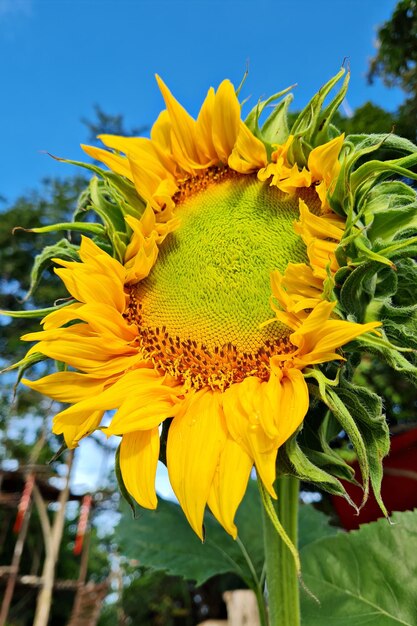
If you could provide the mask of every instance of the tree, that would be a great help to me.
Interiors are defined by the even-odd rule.
[[[372,83],[375,78],[381,78],[386,86],[395,86],[399,87],[408,95],[405,101],[398,109],[398,122],[396,132],[416,142],[417,136],[416,126],[417,114],[417,0],[401,0],[395,8],[391,18],[378,29],[378,36],[377,53],[371,60],[367,79]]]

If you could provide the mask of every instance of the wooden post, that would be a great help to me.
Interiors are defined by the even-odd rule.
[[[19,569],[20,561],[29,525],[32,506],[32,502],[30,502],[26,509],[18,535],[15,546],[9,576],[7,582],[6,588],[2,603],[0,615],[0,626],[5,626],[9,611],[11,602],[13,595]]]
[[[65,485],[59,496],[58,501],[59,507],[56,513],[51,532],[50,540],[46,539],[45,546],[46,552],[42,576],[42,586],[38,595],[35,616],[33,626],[47,626],[51,607],[53,586],[55,575],[55,569],[64,527],[66,505],[68,500],[70,488],[69,486],[71,473],[71,469],[74,455],[74,451],[72,449],[69,453],[67,463],[67,473]]]
[[[259,613],[255,593],[251,590],[242,590],[228,591],[223,594],[223,597],[227,606],[228,620],[228,626],[259,626],[260,624]]]

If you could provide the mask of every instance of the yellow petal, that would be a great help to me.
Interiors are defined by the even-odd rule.
[[[226,165],[235,145],[238,136],[240,125],[240,105],[233,86],[229,80],[224,80],[220,85],[216,93],[213,110],[212,133],[213,143],[220,162],[221,161]]]
[[[285,370],[280,382],[281,386],[280,405],[276,414],[276,419],[279,436],[278,437],[278,446],[280,446],[291,437],[303,421],[309,407],[309,397],[308,388],[304,376],[300,370],[293,368],[289,368]]]
[[[107,428],[103,429],[107,436],[114,435],[122,435],[136,431],[154,428],[167,418],[173,417],[181,406],[180,402],[176,397],[179,392],[164,384],[162,377],[159,381],[155,381],[153,385],[139,387],[136,393],[125,399],[118,410]]]
[[[152,143],[157,145],[165,153],[172,154],[171,135],[172,126],[170,116],[167,110],[163,110],[160,114],[155,122],[152,127],[151,132],[151,139]]]
[[[80,302],[84,303],[93,302],[100,302],[111,306],[122,313],[126,307],[126,297],[123,289],[118,287],[110,277],[101,273],[89,271],[87,267],[79,270],[71,268],[67,269],[63,268],[59,269],[55,269],[55,273],[59,276],[65,285],[69,293]]]
[[[221,453],[219,463],[216,469],[209,495],[208,504],[213,514],[219,522],[229,534],[236,538],[237,534],[237,529],[234,523],[234,518],[238,507],[245,493],[253,463],[249,455],[229,436]]]
[[[268,437],[261,426],[256,398],[250,399],[249,389],[255,386],[254,383],[247,383],[248,378],[241,383],[234,384],[225,391],[222,398],[224,413],[228,430],[233,438],[246,452],[255,464],[260,477],[265,487],[272,496],[276,497],[273,485],[276,474],[275,466],[277,451],[276,439]]]
[[[55,434],[63,434],[67,447],[71,449],[77,447],[80,440],[95,431],[99,427],[103,415],[103,411],[96,411],[92,412],[86,412],[77,416],[73,421],[61,422],[58,418],[53,420],[52,432]]]
[[[21,338],[27,341],[39,341],[39,343],[31,348],[28,353],[40,352],[53,359],[60,361],[80,370],[91,373],[96,368],[101,368],[107,365],[111,366],[111,361],[119,357],[125,360],[124,369],[131,367],[137,359],[130,361],[130,357],[138,357],[138,349],[133,345],[129,345],[125,340],[117,339],[104,335],[98,336],[89,331],[90,336],[86,336],[83,330],[88,329],[88,325],[79,323],[67,328],[28,334]]]
[[[61,329],[63,335],[48,341],[40,341],[28,351],[28,355],[38,352],[77,369],[100,378],[116,375],[135,367],[147,366],[146,362],[134,346],[120,345],[119,349],[111,351],[103,345],[103,337],[95,337],[85,338],[73,331],[71,326],[71,332],[67,329]],[[32,340],[41,339],[41,332],[37,338],[35,333],[21,337],[25,340]],[[77,324],[78,327],[87,325]],[[77,352],[73,349],[76,344]]]
[[[196,122],[173,96],[165,84],[160,77],[156,75],[157,82],[165,102],[170,119],[172,131],[171,139],[172,143],[173,154],[179,163],[188,167],[187,172],[194,163],[199,163],[199,156],[196,144]]]
[[[240,173],[246,174],[262,168],[266,165],[267,159],[266,149],[263,143],[255,137],[243,122],[241,122],[239,131],[236,143],[228,160],[228,166]]]
[[[82,143],[81,147],[90,157],[103,163],[114,172],[127,178],[132,181],[132,174],[130,169],[128,160],[124,157],[113,153],[113,152],[96,147],[84,145]]]
[[[171,485],[190,524],[198,536],[203,540],[202,527],[204,511],[209,495],[221,452],[225,445],[227,434],[220,405],[220,392],[214,392],[203,389],[189,397],[170,425],[167,446],[167,464]]]
[[[69,305],[65,307],[52,312],[42,319],[41,323],[46,331],[47,330],[56,329],[72,320],[77,319],[77,310],[83,305],[77,302]]]
[[[155,393],[160,389],[163,394],[163,379],[157,372],[152,369],[142,368],[127,372],[113,384],[105,389],[101,392],[86,398],[60,412],[55,419],[60,421],[60,423],[69,423],[88,412],[99,411],[103,411],[121,408],[125,402],[132,398],[135,398],[137,405],[142,407],[142,398],[149,399],[151,392]],[[156,416],[153,416],[156,422],[151,425],[155,426],[159,423]],[[137,425],[134,430],[139,430],[141,426]]]
[[[300,219],[294,226],[295,230],[302,238],[308,244],[311,238],[332,239],[339,242],[343,236],[345,227],[345,220],[340,216],[333,214],[327,214],[322,216],[318,216],[312,213],[304,201],[301,198],[299,201]]]
[[[126,284],[132,282],[136,283],[148,276],[157,259],[158,253],[158,247],[156,242],[158,235],[156,229],[145,237],[145,229],[142,222],[131,216],[126,216],[125,219],[132,230],[132,235],[129,243],[125,251],[124,266],[126,270]]]
[[[22,383],[34,390],[55,400],[66,403],[75,403],[87,398],[94,396],[102,392],[105,386],[109,382],[105,379],[98,379],[85,374],[67,371],[69,372],[57,372],[42,378],[36,381],[31,381],[27,379],[22,379]]]
[[[335,304],[324,301],[317,306],[290,337],[291,342],[299,348],[295,362],[298,367],[304,367],[310,364],[325,362],[341,357],[335,353],[337,349],[361,335],[371,331],[380,326],[380,322],[372,322],[364,324],[359,324],[343,320],[329,319]]]
[[[125,486],[130,495],[142,506],[149,509],[155,509],[157,505],[157,498],[155,490],[155,481],[160,444],[158,428],[154,428],[150,430],[133,432],[123,436],[120,447],[120,468]]]
[[[156,172],[161,178],[175,173],[175,165],[172,158],[157,145],[151,139],[144,137],[127,137],[112,135],[99,135],[98,137],[106,146],[118,151],[123,152],[134,160],[141,162],[143,167]]]
[[[86,237],[82,237],[79,253],[82,263],[53,259],[62,268],[54,270],[64,283],[70,293],[79,301],[85,303],[96,303],[100,302],[112,306],[122,313],[126,307],[126,296],[124,292],[125,271],[122,265]]]
[[[313,149],[308,158],[308,168],[311,173],[313,178],[313,182],[318,181],[325,181],[327,185],[337,176],[340,170],[340,164],[338,159],[344,140],[344,134],[341,135],[328,142]]]
[[[215,93],[213,88],[210,88],[200,110],[197,120],[197,136],[198,138],[197,145],[202,162],[206,162],[211,165],[218,162],[218,156],[213,141],[212,133],[213,113],[215,101]]]

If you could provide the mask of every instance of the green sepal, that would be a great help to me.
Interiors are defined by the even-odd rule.
[[[63,453],[69,449],[65,443],[62,443],[61,445],[55,454],[49,459],[48,464],[49,465],[50,465],[59,459]]]
[[[289,135],[288,118],[288,110],[293,98],[293,94],[288,94],[281,102],[277,104],[262,126],[261,133],[261,138],[267,147],[268,159],[270,159],[270,153],[272,153],[272,149],[275,144],[284,144]]]
[[[412,154],[417,150],[417,146],[409,140],[392,133],[381,133],[375,134],[352,134],[347,136],[346,140],[352,147],[354,149],[362,153],[375,151],[376,148],[381,148],[392,153]]]
[[[367,318],[366,314],[368,305],[375,301],[378,284],[382,288],[386,289],[386,292],[377,294],[382,298],[390,296],[395,293],[396,283],[396,277],[392,269],[382,275],[389,280],[377,282],[377,272],[380,266],[376,261],[368,261],[353,269],[348,270],[343,267],[335,276],[335,283],[341,285],[338,295],[339,302],[348,320],[362,323]],[[372,321],[368,319],[365,321]]]
[[[293,94],[288,94],[282,101],[275,105],[272,112],[261,127],[259,125],[260,118],[265,108],[274,103],[291,90],[294,86],[291,86],[282,91],[275,94],[266,100],[258,102],[256,106],[251,110],[245,121],[246,126],[250,129],[252,133],[264,143],[269,157],[272,150],[272,144],[277,144],[284,143],[289,134],[287,118],[287,113],[289,105],[293,98]]]
[[[382,410],[382,401],[380,397],[366,388],[355,385],[343,379],[342,385],[334,389],[334,393],[338,396],[350,413],[358,426],[365,445],[369,466],[370,479],[374,496],[383,514],[387,516],[387,510],[381,498],[381,484],[383,476],[383,458],[388,454],[390,447],[390,438],[388,426]]]
[[[417,173],[414,173],[410,168],[417,164],[417,152],[413,154],[405,156],[396,160],[388,161],[371,160],[361,165],[351,174],[350,179],[351,190],[354,194],[359,188],[362,193],[370,191],[377,183],[394,174],[400,176],[417,180]]]
[[[24,319],[38,318],[42,318],[53,312],[57,310],[65,307],[76,301],[72,299],[70,299],[63,304],[41,309],[30,309],[18,311],[6,310],[0,310],[0,314],[8,317]]]
[[[313,483],[322,489],[332,494],[344,497],[354,506],[340,480],[314,463],[309,457],[310,451],[306,448],[301,448],[295,435],[288,440],[279,448],[277,460],[277,476],[284,475],[291,475],[301,480]]]
[[[130,229],[125,221],[123,213],[121,209],[121,205],[114,202],[110,202],[108,198],[111,190],[105,181],[100,180],[95,176],[90,182],[89,188],[91,201],[90,208],[101,217],[106,227],[108,237],[112,244],[114,255],[119,261],[123,261],[125,252],[129,237]]]
[[[22,359],[15,363],[8,366],[0,371],[0,374],[11,371],[16,369],[18,370],[16,386],[20,381],[25,371],[32,366],[47,359],[48,357],[41,353],[36,352],[29,355],[27,355]]]
[[[362,507],[367,500],[369,492],[369,485],[370,469],[369,462],[364,440],[355,420],[345,405],[340,398],[335,388],[327,387],[325,393],[314,385],[310,385],[309,388],[311,393],[320,399],[326,405],[347,435],[355,451],[361,472],[363,485],[363,496]]]
[[[385,159],[387,154],[391,155],[398,154],[405,155],[413,159],[417,151],[417,147],[409,141],[393,135],[371,134],[373,135],[350,135],[346,137],[344,144],[344,153],[341,162],[341,169],[335,184],[328,199],[332,210],[347,218],[346,230],[348,234],[353,224],[353,217],[356,221],[358,217],[361,217],[370,194],[374,191],[377,185],[391,174],[383,173],[390,168],[384,168],[385,163],[395,164],[398,160],[388,161],[384,160],[380,161],[376,160],[378,156]],[[366,167],[370,163],[367,159],[368,155],[373,155],[373,162],[378,164],[378,170],[375,176],[372,168]],[[360,177],[356,176],[356,185],[352,186],[352,175],[359,171],[361,162],[367,169],[361,171]],[[400,163],[404,168],[408,161]],[[397,180],[393,184],[398,185]]]
[[[24,301],[28,300],[34,292],[39,283],[44,270],[52,264],[52,259],[58,258],[70,261],[79,261],[78,250],[78,246],[72,244],[66,239],[62,239],[55,244],[50,246],[46,246],[35,258],[31,273],[29,289],[24,299]]]
[[[126,213],[132,215],[137,218],[140,218],[146,206],[145,202],[138,194],[133,184],[123,177],[109,170],[105,170],[95,165],[77,161],[57,157],[50,155],[56,160],[87,169],[93,172],[103,179],[107,181],[110,186],[115,192],[119,192],[125,201],[124,206]]]
[[[412,349],[402,349],[392,343],[387,339],[367,334],[354,340],[364,347],[372,354],[376,354],[380,357],[391,367],[396,371],[404,375],[411,380],[417,386],[417,366],[405,357],[402,352],[410,352],[415,358],[417,351]]]
[[[23,376],[27,369],[38,363],[42,362],[48,358],[46,355],[39,353],[32,353],[34,354],[27,355],[17,363],[11,365],[0,371],[0,374],[17,369],[17,374],[16,379],[13,386],[13,397],[17,396],[16,395],[18,386]]]
[[[361,472],[364,492],[362,506],[367,500],[370,480],[373,492],[382,512],[387,515],[386,509],[381,498],[381,483],[383,474],[382,463],[383,458],[388,454],[390,445],[389,430],[382,409],[382,402],[379,396],[365,388],[353,384],[342,377],[338,386],[324,384],[319,386],[308,385],[312,395],[319,398],[328,408],[333,416],[327,416],[319,429],[313,428],[313,432],[318,432],[318,437],[324,451],[331,450],[328,442],[333,440],[337,431],[332,423],[332,419],[335,419],[348,436],[356,455]],[[330,425],[330,432],[320,434],[320,429],[327,429]],[[344,477],[339,474],[340,478]]]
[[[301,167],[306,166],[309,154],[313,147],[323,144],[330,139],[329,134],[329,127],[332,116],[341,103],[346,93],[349,79],[348,73],[341,87],[335,97],[325,109],[323,109],[324,102],[329,93],[342,77],[345,73],[345,69],[341,68],[339,72],[323,86],[320,89],[301,112],[290,130],[290,134],[294,136],[294,140],[288,151],[288,159],[291,164],[296,163]]]
[[[134,500],[127,490],[125,485],[120,467],[120,450],[121,444],[119,444],[115,454],[115,473],[118,485],[119,490],[123,498],[127,503],[130,507],[134,518],[136,518],[136,506]]]
[[[316,484],[325,491],[346,498],[350,504],[354,506],[340,480],[344,480],[360,486],[355,479],[355,474],[354,470],[340,453],[340,451],[331,447],[329,443],[336,439],[340,431],[340,426],[329,411],[325,412],[316,409],[313,397],[313,403],[307,419],[304,420],[303,427],[297,437],[296,447],[291,439],[282,448],[278,463],[278,473],[291,473],[301,480],[305,480]],[[319,396],[325,395],[327,386],[334,387],[339,384],[339,370],[334,380],[329,379],[317,368],[311,368],[304,371],[306,378],[315,378],[319,385],[320,391]]]
[[[404,183],[400,181],[384,181],[372,189],[367,196],[365,206],[363,212],[363,220],[366,227],[366,234],[371,243],[380,241],[385,242],[392,241],[405,230],[413,228],[417,228],[417,203],[416,194],[414,190]]]
[[[18,230],[26,232],[39,234],[53,232],[68,231],[79,232],[83,234],[99,236],[100,237],[104,237],[106,232],[102,224],[81,222],[66,222],[64,223],[57,223],[47,226],[28,229],[20,227],[16,227],[13,229],[13,233]]]
[[[116,198],[111,195],[112,190],[106,181],[94,176],[89,183],[88,191],[89,209],[92,203],[93,210],[101,217],[108,230],[116,232],[126,232],[126,224],[123,212],[120,205],[116,204]],[[113,203],[108,199],[113,198]]]

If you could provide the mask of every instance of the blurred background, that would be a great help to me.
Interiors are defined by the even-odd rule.
[[[241,94],[244,115],[260,99],[294,84],[293,115],[344,64],[352,70],[350,89],[335,122],[346,133],[395,131],[415,142],[417,114],[417,0],[315,0],[258,0],[161,0],[0,0],[0,121],[3,150],[0,171],[0,309],[45,308],[66,293],[49,269],[35,292],[28,295],[31,265],[43,248],[56,242],[55,235],[10,234],[15,226],[29,227],[69,220],[86,182],[83,171],[52,159],[47,153],[75,160],[87,160],[78,144],[93,143],[100,132],[146,135],[164,105],[153,75],[158,72],[190,114],[196,115],[208,89],[229,77],[237,87],[248,70]],[[50,420],[58,408],[25,387],[15,393],[16,374],[2,374],[0,410],[0,597],[2,604],[0,626],[30,626],[43,591],[39,576],[52,575],[50,613],[41,624],[89,624],[192,625],[204,618],[226,615],[220,592],[242,583],[232,578],[217,577],[199,587],[173,576],[169,577],[136,561],[134,548],[126,544],[126,528],[121,521],[130,513],[121,514],[113,465],[116,438],[108,441],[98,434],[82,442],[75,455],[57,456],[62,442],[50,434]],[[392,433],[412,433],[417,419],[415,392],[387,368],[369,359],[363,365],[357,377],[383,395]],[[1,318],[0,364],[2,368],[24,356],[27,347],[18,338],[35,326],[32,320]],[[158,492],[168,499],[172,494],[162,465],[158,474]],[[51,550],[44,545],[45,536],[52,536],[60,555],[55,573]],[[306,499],[319,501],[322,508],[333,513],[334,504],[306,491]],[[82,596],[89,583],[90,610]],[[20,540],[22,557],[15,555]],[[416,462],[414,449],[409,472]],[[49,366],[38,365],[38,375]]]

